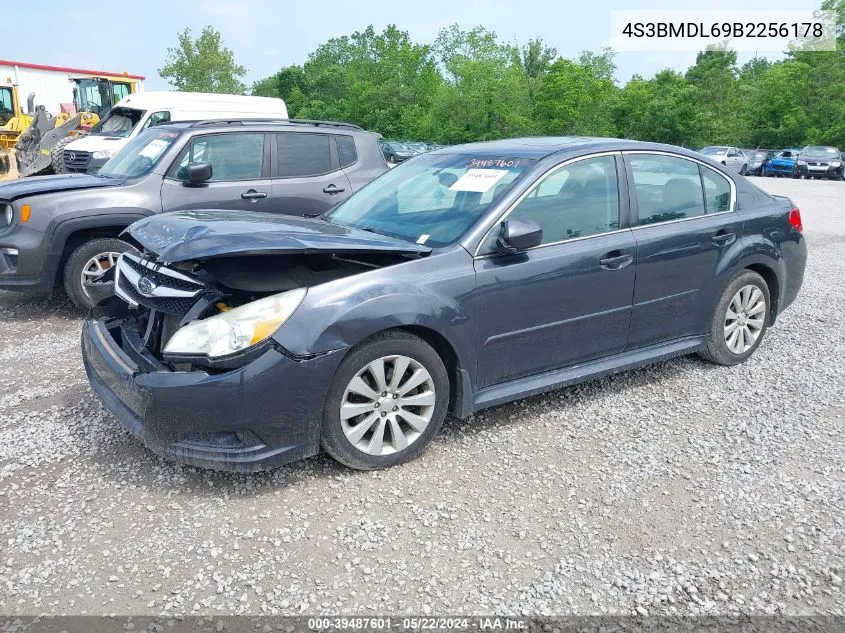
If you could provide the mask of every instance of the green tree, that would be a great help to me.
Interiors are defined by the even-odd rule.
[[[432,106],[427,115],[427,128],[432,139],[450,143],[495,139],[532,133],[534,129],[529,91],[529,79],[520,59],[519,50],[514,46],[500,42],[495,34],[481,27],[465,31],[454,25],[440,31],[433,47],[438,66],[443,74],[443,82],[436,93]]]
[[[668,69],[659,72],[649,81],[635,75],[623,88],[613,108],[613,117],[620,135],[628,138],[673,144],[688,147],[697,147],[709,141],[704,133],[703,119],[698,92],[681,74]]]
[[[747,134],[751,145],[761,147],[783,147],[800,146],[806,143],[814,133],[808,132],[810,118],[807,112],[807,101],[810,79],[810,68],[807,64],[794,60],[790,60],[774,64],[761,79],[755,92],[757,116],[747,121]]]
[[[610,112],[619,90],[606,74],[607,70],[602,70],[592,63],[593,58],[582,54],[582,64],[565,59],[556,60],[545,75],[535,97],[535,113],[538,129],[542,133],[552,135],[573,135],[612,136],[616,132]]]
[[[534,94],[536,90],[552,62],[557,55],[556,49],[546,46],[541,39],[537,38],[531,40],[521,48],[520,62],[528,78],[528,83],[529,97],[533,99]]]
[[[736,144],[740,135],[742,119],[739,115],[741,108],[736,52],[715,47],[698,53],[695,64],[687,70],[685,77],[688,83],[695,87],[700,100],[700,122],[703,128],[701,133],[713,144]]]
[[[246,73],[246,69],[235,62],[233,51],[223,46],[220,33],[210,26],[205,26],[197,39],[191,38],[191,31],[188,27],[178,35],[178,47],[168,49],[165,63],[157,72],[179,91],[235,94],[244,94],[246,87],[240,80]]]

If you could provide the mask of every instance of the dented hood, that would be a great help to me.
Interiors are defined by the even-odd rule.
[[[421,254],[430,252],[430,248],[379,234],[329,223],[321,219],[234,210],[192,210],[155,215],[133,223],[126,231],[146,249],[156,254],[163,264],[227,256],[330,252],[335,253],[375,252]]]

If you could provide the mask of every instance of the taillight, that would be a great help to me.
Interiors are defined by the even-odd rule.
[[[803,228],[800,211],[798,208],[793,208],[789,214],[789,224],[799,232],[803,232]]]

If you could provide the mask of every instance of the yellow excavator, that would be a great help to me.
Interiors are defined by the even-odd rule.
[[[53,117],[43,106],[34,106],[34,97],[30,96],[26,114],[21,104],[17,85],[0,85],[0,179],[13,177],[15,170],[19,177],[52,173],[52,155],[71,140],[87,134],[113,106],[124,97],[137,91],[137,82],[129,78],[123,79],[95,77],[70,79],[74,82],[73,97],[75,113],[62,112]],[[11,157],[13,149],[16,154],[13,162]]]

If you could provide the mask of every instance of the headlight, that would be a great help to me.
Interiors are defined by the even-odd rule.
[[[202,355],[214,358],[224,356],[244,350],[265,340],[274,334],[278,329],[293,313],[302,301],[307,289],[301,288],[263,298],[223,313],[201,320],[189,323],[175,333],[164,349],[164,354],[195,355]]]
[[[94,159],[108,159],[112,157],[116,154],[117,150],[112,149],[110,150],[102,150],[93,152],[92,157]]]
[[[2,226],[7,227],[11,225],[13,221],[13,210],[11,204],[3,204],[3,214],[2,216],[5,223]]]
[[[799,165],[803,166],[807,164],[806,161],[802,160],[798,160],[797,163]]]
[[[836,168],[837,168],[841,166],[843,164],[839,161],[834,161],[829,164],[833,167]]]

